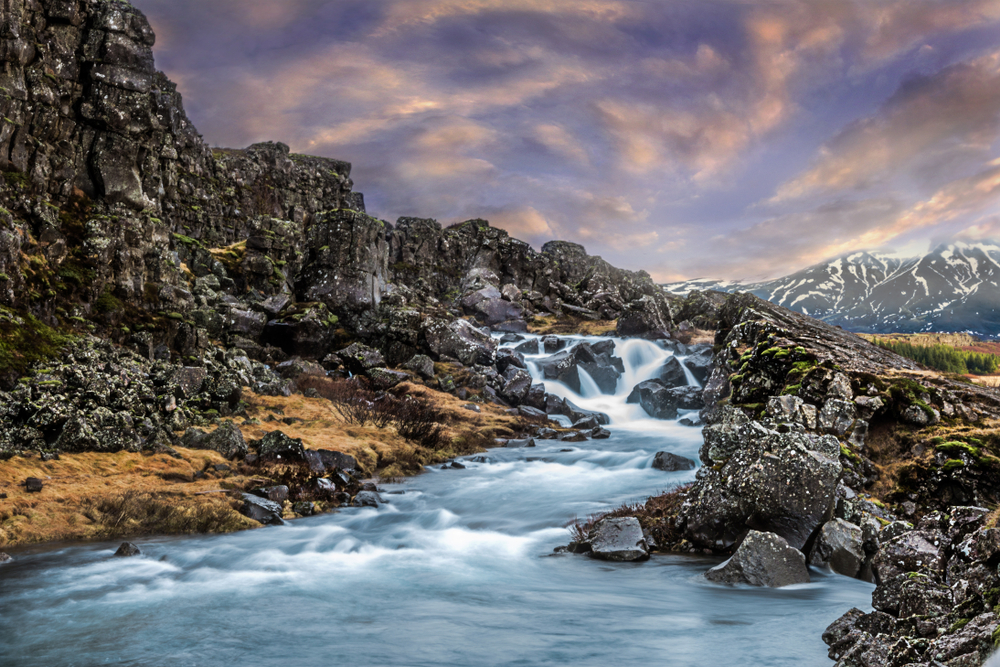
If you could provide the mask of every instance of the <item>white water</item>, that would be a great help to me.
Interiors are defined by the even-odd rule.
[[[611,439],[571,444],[541,440],[535,449],[491,450],[488,463],[467,462],[467,470],[435,470],[386,490],[389,504],[378,509],[352,509],[234,535],[137,540],[144,555],[129,559],[111,558],[117,543],[14,551],[15,562],[0,568],[0,665],[252,665],[256,666],[325,665],[464,666],[471,665],[761,665],[830,665],[819,635],[827,625],[852,606],[868,608],[871,584],[815,572],[812,584],[777,590],[723,587],[707,583],[701,574],[718,559],[660,554],[642,564],[611,564],[573,555],[553,555],[553,548],[570,541],[566,523],[692,480],[694,471],[666,473],[649,468],[653,454],[660,449],[695,458],[701,442],[700,430],[653,419],[623,401],[635,383],[652,376],[669,353],[648,341],[617,341],[627,371],[614,396],[576,394],[552,381],[545,386],[585,408],[609,413]]]

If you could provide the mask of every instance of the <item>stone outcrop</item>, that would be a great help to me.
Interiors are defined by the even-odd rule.
[[[810,581],[804,555],[779,536],[768,532],[750,531],[730,559],[718,566],[709,570],[705,576],[711,581],[731,584],[742,583],[754,586],[773,587],[781,587]]]

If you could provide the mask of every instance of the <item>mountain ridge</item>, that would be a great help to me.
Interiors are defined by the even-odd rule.
[[[745,291],[787,308],[860,333],[916,333],[963,331],[986,337],[1000,336],[1000,242],[990,240],[976,243],[964,242],[942,243],[923,255],[904,259],[881,253],[862,251],[850,252],[777,279],[748,283],[700,279],[665,284],[664,289],[677,296],[683,296],[694,290],[709,289],[726,292]]]

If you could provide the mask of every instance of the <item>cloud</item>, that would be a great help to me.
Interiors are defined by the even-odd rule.
[[[686,272],[730,278],[794,268],[844,245],[990,223],[995,202],[988,162],[997,158],[998,55],[976,46],[975,31],[1000,26],[1000,4],[993,0],[699,0],[695,2],[646,2],[618,0],[337,0],[133,0],[150,14],[159,37],[157,62],[180,86],[193,121],[211,144],[237,146],[268,139],[285,141],[295,150],[352,161],[354,181],[376,216],[427,215],[447,222],[480,216],[536,244],[553,237],[578,241],[618,265],[673,276]],[[872,112],[872,96],[886,100]]]
[[[871,189],[901,175],[908,175],[918,182],[934,184],[968,164],[980,164],[989,159],[992,145],[1000,136],[1000,51],[972,61],[951,66],[933,75],[909,80],[872,116],[853,123],[824,145],[814,163],[807,171],[779,187],[772,203],[812,195],[839,191]]]

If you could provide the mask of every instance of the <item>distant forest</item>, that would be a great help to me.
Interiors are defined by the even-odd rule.
[[[986,375],[996,373],[1000,363],[1000,357],[990,354],[961,350],[945,345],[916,345],[901,341],[880,339],[874,341],[877,345],[931,368],[944,372],[963,374]]]

